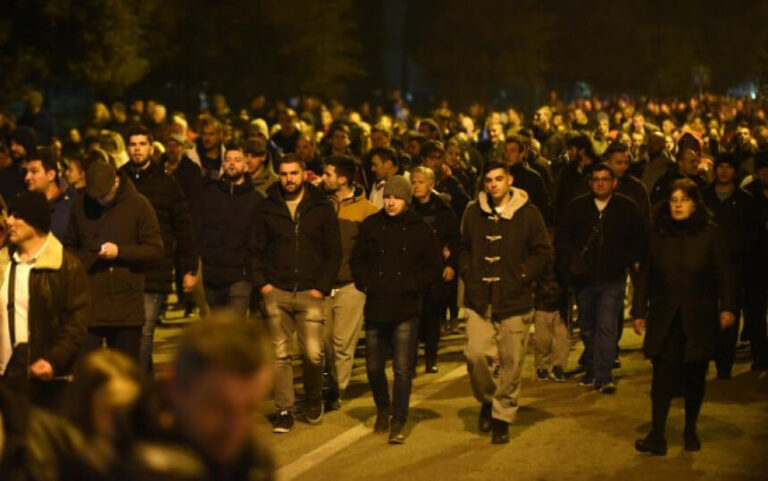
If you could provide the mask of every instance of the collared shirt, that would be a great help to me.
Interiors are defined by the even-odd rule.
[[[369,198],[370,202],[373,203],[376,208],[379,209],[383,208],[384,202],[384,187],[386,183],[386,180],[381,180],[376,183],[371,191]]]
[[[4,373],[16,345],[28,342],[29,336],[28,314],[29,310],[29,283],[30,273],[42,253],[49,244],[47,240],[36,254],[23,262],[17,252],[13,252],[13,260],[16,264],[14,287],[14,301],[15,345],[11,345],[10,331],[8,319],[8,288],[11,266],[6,267],[0,291],[0,374]]]

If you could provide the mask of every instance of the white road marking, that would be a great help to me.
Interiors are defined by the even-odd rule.
[[[366,436],[372,433],[372,428],[360,423],[306,454],[279,469],[275,478],[279,481],[291,481],[310,469]],[[436,380],[412,392],[409,406],[413,407],[449,386],[450,382],[461,377],[466,374],[466,366],[463,364],[442,376]]]

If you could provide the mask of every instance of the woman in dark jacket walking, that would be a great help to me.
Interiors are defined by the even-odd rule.
[[[648,257],[641,264],[633,300],[632,315],[635,319],[635,331],[640,334],[647,329],[644,342],[644,352],[653,362],[652,398],[652,430],[648,436],[635,443],[637,451],[661,455],[666,454],[665,425],[672,397],[682,394],[685,398],[685,412],[684,448],[689,451],[696,451],[700,449],[696,426],[705,390],[705,378],[709,360],[713,357],[717,333],[734,323],[736,296],[733,268],[729,260],[724,238],[719,228],[711,222],[697,185],[691,179],[680,179],[673,184],[668,202],[661,205],[655,217],[656,224],[651,235]]]

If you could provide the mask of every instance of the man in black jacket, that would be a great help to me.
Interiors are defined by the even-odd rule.
[[[437,354],[441,327],[446,318],[449,297],[453,291],[452,285],[457,278],[460,233],[459,222],[450,206],[433,190],[435,183],[435,174],[428,167],[416,167],[411,174],[411,181],[413,189],[413,210],[424,220],[434,233],[443,261],[442,276],[433,283],[423,294],[422,306],[419,327],[419,339],[424,342],[426,373],[437,373]]]
[[[93,302],[93,314],[84,348],[85,352],[99,348],[105,339],[109,347],[119,349],[138,361],[142,325],[145,320],[143,293],[145,289],[144,269],[147,264],[162,258],[164,253],[161,233],[156,214],[148,200],[138,192],[129,178],[106,162],[96,161],[89,166],[86,172],[87,185],[86,195],[78,197],[73,208],[70,226],[62,244],[76,253],[86,270]]]
[[[254,271],[254,287],[261,290],[275,351],[275,403],[279,412],[274,421],[274,432],[279,433],[289,432],[293,427],[295,398],[291,360],[293,335],[297,333],[301,350],[304,356],[303,375],[307,401],[307,419],[311,424],[320,423],[324,410],[321,394],[324,352],[325,297],[331,293],[341,263],[342,253],[339,226],[335,210],[320,189],[304,181],[306,166],[294,155],[286,155],[277,168],[280,181],[268,189],[268,196],[258,213],[258,241]]]
[[[449,203],[457,218],[461,218],[470,199],[462,186],[460,181],[452,173],[449,167],[445,164],[444,160],[445,150],[442,142],[435,140],[430,140],[421,148],[420,155],[424,166],[428,167],[434,172],[436,179],[435,186],[435,190],[443,195]]]
[[[749,336],[751,324],[761,322],[765,325],[765,317],[755,319],[754,312],[760,312],[759,304],[763,301],[758,297],[765,295],[752,287],[762,268],[754,261],[759,259],[760,240],[762,226],[759,205],[753,195],[736,185],[737,174],[739,170],[739,159],[735,154],[725,153],[718,156],[715,162],[715,172],[716,176],[714,184],[703,191],[703,198],[706,205],[715,215],[715,219],[725,235],[730,260],[735,270],[739,294],[739,308],[743,310],[745,329]],[[715,354],[715,360],[718,379],[730,379],[738,338],[739,314],[737,309],[735,325],[728,327],[718,336]],[[764,364],[768,361],[765,342],[758,334],[756,342],[751,342],[753,359],[756,364]]]
[[[198,239],[202,261],[202,270],[206,300],[211,308],[229,307],[242,316],[247,312],[254,280],[257,253],[256,249],[257,237],[258,210],[263,198],[254,188],[250,176],[246,174],[246,165],[242,148],[231,148],[226,151],[222,176],[216,183],[208,185],[201,197]]]
[[[389,430],[389,443],[404,444],[404,427],[407,420],[412,378],[412,369],[416,346],[421,294],[439,279],[442,266],[439,247],[430,228],[409,206],[412,194],[409,181],[400,175],[390,178],[384,188],[384,209],[363,221],[350,263],[355,283],[359,290],[366,293],[364,312],[366,333],[366,369],[377,410],[374,431],[381,433]],[[393,396],[390,400],[385,368],[388,348],[392,350],[394,377]]]
[[[482,405],[479,421],[480,432],[493,431],[492,443],[497,444],[509,443],[509,423],[513,422],[519,405],[520,381],[530,326],[533,320],[533,284],[552,266],[553,252],[545,225],[538,209],[530,202],[525,191],[512,187],[513,179],[504,163],[490,162],[484,168],[482,177],[484,189],[468,207],[463,219],[460,260],[460,274],[465,284],[465,305],[468,314],[466,356],[468,369],[474,395]],[[497,387],[493,377],[492,360],[498,356],[502,375]]]
[[[556,225],[560,225],[561,220],[572,200],[579,196],[589,192],[588,180],[592,164],[598,160],[592,143],[586,134],[579,134],[567,139],[567,154],[568,162],[560,171],[556,181],[555,206],[554,216]]]
[[[558,275],[574,288],[579,312],[579,320],[585,351],[583,359],[586,373],[579,385],[594,386],[603,393],[612,393],[617,390],[610,370],[616,358],[617,323],[615,319],[623,304],[628,269],[639,260],[645,244],[644,239],[645,232],[635,203],[627,197],[616,192],[618,180],[610,167],[605,164],[598,164],[592,170],[590,185],[592,193],[576,198],[569,206],[559,225],[555,240],[558,257]]]
[[[657,206],[665,201],[669,198],[671,187],[674,182],[682,178],[690,178],[697,184],[702,191],[707,187],[707,182],[700,176],[699,167],[699,156],[694,150],[687,148],[682,148],[677,155],[677,162],[669,165],[666,173],[659,178],[652,189],[649,193],[652,206]]]
[[[530,202],[538,208],[547,225],[550,225],[552,208],[549,199],[549,195],[546,190],[544,180],[540,174],[529,166],[525,159],[528,154],[528,141],[519,135],[514,135],[506,138],[504,148],[504,161],[509,167],[510,173],[514,179],[514,186],[523,190],[528,194]]]
[[[141,366],[146,369],[151,368],[154,329],[162,314],[162,309],[168,294],[172,292],[175,259],[178,254],[183,277],[183,290],[189,292],[198,282],[196,274],[198,261],[194,242],[188,205],[181,187],[177,180],[163,171],[162,167],[151,162],[153,150],[152,145],[152,136],[149,130],[143,127],[135,127],[127,133],[130,162],[121,169],[133,182],[139,192],[149,200],[157,216],[163,240],[165,253],[163,258],[145,266],[145,291],[144,295],[145,321],[142,330],[139,361]]]

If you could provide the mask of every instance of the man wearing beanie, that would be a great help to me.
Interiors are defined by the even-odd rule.
[[[402,176],[396,175],[387,180],[384,190],[384,209],[363,221],[350,261],[350,265],[357,290],[365,293],[364,320],[366,332],[366,369],[377,410],[377,416],[374,429],[377,433],[389,432],[389,443],[404,444],[404,426],[407,420],[415,350],[418,334],[421,294],[441,277],[442,261],[436,239],[430,227],[410,207],[412,194],[410,182]],[[385,369],[387,354],[391,346],[394,370],[394,391],[390,399]]]
[[[752,194],[738,186],[739,159],[736,154],[722,153],[715,160],[715,183],[703,190],[703,198],[707,206],[715,215],[715,220],[725,235],[730,258],[736,270],[740,301],[743,311],[746,336],[751,336],[756,324],[765,324],[765,315],[760,313],[765,291],[759,289],[760,279],[764,274],[759,263],[754,261],[760,256],[762,228],[760,206]],[[739,329],[738,322],[718,334],[715,355],[715,361],[718,379],[730,379],[732,367],[734,362]],[[768,357],[766,350],[765,330],[760,334],[755,334],[755,342],[751,342],[752,354],[755,364],[766,364]],[[741,318],[736,312],[736,319]]]
[[[25,391],[34,402],[49,403],[57,398],[57,392],[62,384],[51,382],[70,373],[85,338],[91,303],[85,272],[77,257],[64,250],[61,243],[50,232],[51,217],[48,201],[43,193],[29,192],[12,199],[9,206],[8,225],[9,245],[0,251],[0,370],[3,381],[16,390]]]
[[[128,177],[123,173],[117,173],[113,165],[97,160],[86,169],[86,195],[77,197],[72,213],[70,225],[63,242],[66,247],[74,251],[82,263],[86,271],[93,301],[93,313],[83,353],[100,348],[105,341],[108,347],[120,350],[138,361],[141,330],[145,318],[143,293],[145,289],[144,269],[150,263],[161,259],[164,254],[162,237],[156,214],[148,200],[138,192]]]

